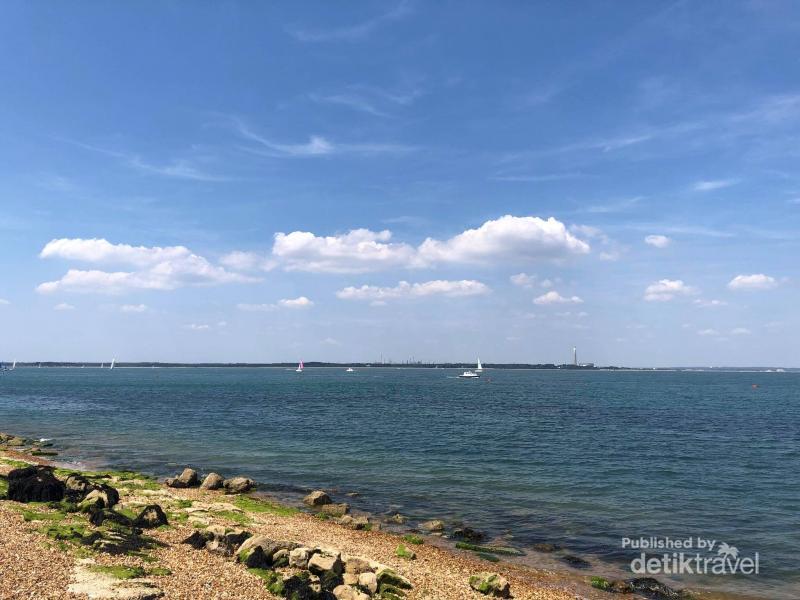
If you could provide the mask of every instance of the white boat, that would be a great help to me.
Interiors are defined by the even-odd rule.
[[[109,370],[113,370],[113,367],[114,369],[116,359],[114,358],[113,358],[110,365]]]
[[[475,372],[480,374],[481,373],[483,372],[483,368],[481,363],[480,358],[478,358],[477,363],[477,367]]]
[[[103,369],[104,367],[104,363],[101,363],[100,367],[98,368]]]
[[[354,372],[354,369],[350,367],[349,366],[346,370],[347,373],[351,373]]]
[[[10,370],[15,370],[16,366],[16,361],[17,363],[16,359],[14,362],[13,360],[12,366]]]
[[[467,370],[457,377],[461,378],[480,378],[480,374],[476,372],[470,370]]]
[[[301,360],[295,372],[302,373],[304,368],[303,361]]]

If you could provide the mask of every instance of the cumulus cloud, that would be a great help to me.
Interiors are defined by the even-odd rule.
[[[41,258],[60,258],[85,262],[124,265],[134,270],[103,271],[98,269],[84,270],[71,268],[61,279],[40,284],[36,291],[46,294],[62,291],[85,293],[104,293],[115,294],[130,290],[170,290],[188,286],[203,286],[257,281],[253,278],[228,271],[224,268],[213,264],[182,246],[164,247],[136,247],[125,244],[112,244],[104,239],[58,239],[48,243],[40,253]]]
[[[438,295],[449,297],[457,297],[481,295],[489,293],[491,288],[480,282],[473,280],[450,281],[444,280],[435,280],[422,283],[409,283],[403,280],[396,287],[382,287],[366,285],[359,287],[350,286],[338,291],[336,295],[341,299],[349,300],[376,301],[380,302],[392,299],[407,298],[417,298]]]
[[[60,303],[54,306],[54,310],[59,311],[70,311],[75,309],[76,308],[72,305],[67,303]]]
[[[649,235],[644,238],[645,243],[654,247],[659,248],[666,248],[671,243],[671,239],[669,237],[662,235]]]
[[[742,327],[733,328],[730,332],[731,335],[748,335],[752,333],[749,329]]]
[[[711,328],[707,328],[707,329],[698,330],[697,335],[708,337],[712,337],[720,335],[719,331],[715,329]]]
[[[685,284],[682,280],[675,280],[663,279],[648,286],[645,291],[644,298],[647,301],[669,301],[678,296],[684,296],[696,293],[694,288]]]
[[[520,273],[511,276],[510,280],[514,285],[528,289],[533,288],[537,281],[537,276],[524,273]]]
[[[313,306],[315,303],[305,296],[301,296],[293,299],[282,299],[278,301],[279,306],[286,308],[293,309],[300,309],[309,308]]]
[[[533,302],[538,305],[565,304],[578,304],[583,303],[583,300],[577,296],[566,297],[562,296],[556,291],[552,290],[534,299]]]
[[[779,282],[773,277],[763,274],[752,274],[748,275],[738,275],[731,280],[726,286],[732,290],[752,291],[759,290],[767,290],[775,288]]]
[[[10,302],[8,300],[1,298],[0,299],[0,306],[9,305],[10,305]]]
[[[147,305],[143,304],[125,304],[120,307],[120,311],[124,313],[142,313],[147,311],[148,309]]]
[[[428,238],[417,247],[404,243],[390,241],[393,235],[387,230],[377,232],[366,229],[356,229],[344,234],[318,237],[315,233],[299,231],[275,234],[273,257],[284,265],[285,270],[339,273],[360,273],[398,267],[409,268],[432,267],[441,264],[489,264],[502,260],[517,262],[560,259],[588,253],[591,246],[568,230],[564,224],[554,218],[520,217],[508,215],[488,221],[477,228],[467,230],[451,238],[443,240]]]
[[[393,267],[410,266],[415,262],[415,249],[407,244],[390,242],[392,233],[387,230],[376,232],[365,229],[355,229],[345,234],[330,236],[317,236],[310,232],[295,231],[288,234],[276,233],[273,248],[273,255],[284,263],[286,269],[316,272],[347,273],[359,273]]]
[[[563,223],[551,217],[546,220],[536,217],[517,217],[506,215],[495,220],[487,221],[478,228],[467,230],[445,241],[441,241],[428,238],[420,245],[418,252],[421,260],[426,263],[485,263],[502,259],[521,261],[562,258],[589,253],[590,245],[569,232]]]

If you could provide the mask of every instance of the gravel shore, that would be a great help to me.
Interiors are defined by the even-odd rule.
[[[158,503],[170,516],[170,526],[146,531],[156,545],[144,555],[109,555],[55,541],[46,534],[47,526],[59,519],[58,524],[86,523],[85,515],[62,515],[44,505],[22,504],[6,500],[0,501],[0,598],[59,598],[124,598],[141,600],[157,597],[192,600],[200,598],[240,599],[277,598],[267,591],[264,581],[231,558],[203,550],[197,550],[181,542],[199,528],[214,524],[243,528],[252,533],[311,546],[335,547],[344,554],[364,557],[388,565],[415,585],[406,597],[410,600],[452,600],[479,599],[487,597],[471,589],[468,582],[471,575],[483,571],[498,572],[509,581],[514,599],[563,600],[574,598],[602,598],[608,595],[591,588],[585,578],[537,570],[504,562],[490,563],[469,553],[436,546],[436,538],[425,536],[429,542],[412,546],[417,560],[396,557],[400,537],[392,532],[354,530],[304,512],[286,510],[276,505],[276,510],[252,511],[236,506],[236,496],[197,489],[174,489],[148,481],[112,481],[120,492],[119,509],[135,512],[146,504]],[[100,570],[113,566],[140,567],[145,575],[125,581],[105,581],[98,573],[96,590],[81,582]],[[21,459],[23,454],[5,452],[6,464],[0,462],[0,474],[6,474],[12,467],[6,459]]]

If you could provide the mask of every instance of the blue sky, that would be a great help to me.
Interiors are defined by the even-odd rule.
[[[410,1],[350,3],[139,2],[134,4],[6,2],[0,23],[0,248],[4,260],[0,290],[0,359],[236,361],[396,359],[563,362],[576,344],[582,361],[637,366],[700,365],[800,365],[797,358],[800,197],[800,68],[800,8],[793,2],[428,3]]]

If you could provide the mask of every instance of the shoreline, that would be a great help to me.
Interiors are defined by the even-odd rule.
[[[443,572],[470,570],[475,573],[485,571],[498,573],[510,581],[513,598],[610,598],[609,593],[592,587],[592,578],[604,579],[612,570],[607,563],[580,570],[568,568],[553,556],[551,561],[529,560],[531,553],[528,547],[517,556],[496,546],[502,541],[478,541],[471,547],[456,548],[454,540],[445,536],[439,531],[427,531],[403,526],[379,515],[360,512],[348,514],[351,522],[328,516],[324,511],[305,510],[301,504],[281,499],[262,491],[254,490],[239,498],[251,498],[270,510],[243,510],[230,514],[230,506],[209,518],[203,525],[223,524],[227,526],[250,524],[255,528],[271,524],[273,535],[276,530],[301,530],[307,532],[311,524],[316,544],[320,535],[325,536],[325,545],[350,545],[352,536],[358,537],[359,554],[366,554],[377,549],[383,564],[387,561],[388,546],[395,548],[403,543],[403,534],[413,533],[424,541],[420,546],[404,544],[421,558],[430,552]],[[164,498],[173,503],[223,503],[232,496],[195,488],[172,488],[150,476],[129,471],[134,479],[148,482],[146,496]],[[103,473],[102,469],[91,471],[85,464],[60,462],[56,456],[38,455],[0,446],[0,474],[6,475],[14,461],[50,466],[63,474],[68,472]],[[449,596],[447,590],[438,589],[438,595],[417,595],[413,589],[408,598],[449,598],[486,597],[471,590],[467,584],[469,578],[462,576],[459,582],[449,581],[449,585],[460,589],[459,595]],[[691,589],[691,597],[700,600],[751,600],[757,597],[696,589]],[[142,497],[127,492],[128,484],[123,480],[119,482],[120,506],[142,504]],[[393,567],[408,571],[412,582],[417,561],[402,560]],[[187,513],[174,513],[182,523],[199,523],[190,513],[203,513],[187,507]],[[281,522],[264,522],[260,517],[262,512],[281,515]],[[3,517],[8,517],[8,502],[0,501]],[[43,455],[52,452],[48,446],[35,446]],[[653,597],[627,593],[628,598]],[[626,575],[618,568],[614,573],[615,577]],[[174,526],[184,534],[193,530]],[[354,527],[353,520],[369,526]],[[436,571],[427,570],[428,578]],[[177,543],[173,535],[169,543]],[[182,597],[167,593],[166,597]],[[299,544],[310,542],[298,539]]]

